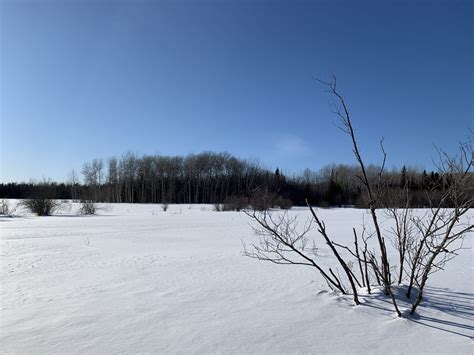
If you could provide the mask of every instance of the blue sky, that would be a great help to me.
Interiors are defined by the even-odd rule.
[[[330,163],[354,163],[349,141],[334,125],[335,119],[330,112],[328,94],[312,77],[328,78],[331,72],[337,75],[340,89],[348,102],[364,155],[368,162],[379,163],[378,140],[384,135],[389,166],[415,165],[431,169],[435,144],[449,150],[466,137],[466,127],[473,124],[473,1],[240,1],[67,1],[26,1],[0,0],[1,100],[1,180],[8,181],[48,178],[63,180],[71,168],[80,170],[83,163],[97,157],[105,158],[127,152],[184,155],[208,150],[229,152],[239,157],[257,159],[270,168],[278,166],[288,172],[297,172],[306,167],[316,169]]]

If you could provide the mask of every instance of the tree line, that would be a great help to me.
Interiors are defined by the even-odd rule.
[[[318,206],[345,206],[368,207],[360,177],[360,167],[342,164],[326,166],[317,171],[306,169],[300,174],[286,175],[277,168],[275,171],[265,168],[257,162],[237,158],[228,153],[205,152],[186,156],[137,155],[130,153],[107,159],[94,159],[84,164],[81,173],[83,179],[81,183],[79,174],[72,169],[66,182],[14,183],[0,183],[0,198],[32,198],[86,199],[98,202],[127,203],[225,203],[237,198],[241,201],[265,200],[270,206],[284,200],[293,205],[305,205],[305,199]],[[433,203],[433,196],[438,190],[440,196],[445,189],[449,187],[450,177],[444,173],[421,171],[403,166],[402,168],[384,172],[380,186],[383,186],[385,203],[407,205],[398,197],[410,195],[409,205],[413,207],[426,207]],[[379,166],[367,166],[368,179],[378,179]],[[429,190],[430,198],[424,198]],[[471,185],[474,180],[471,173]]]

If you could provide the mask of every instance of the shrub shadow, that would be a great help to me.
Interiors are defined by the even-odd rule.
[[[472,339],[474,339],[474,294],[470,293],[453,291],[447,288],[427,287],[425,293],[423,301],[420,305],[418,312],[414,315],[407,318],[419,324]],[[435,317],[423,314],[430,309],[441,313],[442,317]]]
[[[407,286],[401,286],[392,288],[399,307],[405,318],[418,324],[471,339],[474,340],[474,294],[472,293],[454,291],[448,288],[430,287],[425,288],[423,300],[414,316],[410,314],[411,304],[417,296],[417,289],[414,288],[410,299],[406,297]],[[391,299],[383,294],[378,288],[373,294],[360,296],[365,306],[375,308],[389,314],[394,314],[393,305]]]

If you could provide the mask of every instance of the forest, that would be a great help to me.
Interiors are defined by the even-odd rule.
[[[13,182],[0,184],[0,198],[15,198],[19,199],[44,198],[83,200],[118,203],[186,203],[235,204],[268,207],[286,207],[305,205],[306,198],[312,205],[324,207],[341,206],[367,207],[367,201],[360,178],[360,167],[342,164],[325,166],[317,171],[307,169],[299,174],[287,175],[278,168],[271,170],[254,161],[239,159],[228,153],[205,152],[186,156],[139,155],[128,153],[107,159],[95,159],[84,164],[81,173],[83,181],[75,170],[71,170],[66,182],[55,182],[51,181],[20,183]],[[384,170],[379,186],[384,189],[381,200],[385,206],[400,207],[408,205],[412,207],[427,207],[436,202],[436,196],[451,185],[449,174],[404,167],[398,169]],[[368,179],[378,179],[379,166],[367,166]],[[474,186],[474,178],[471,172],[469,182]]]

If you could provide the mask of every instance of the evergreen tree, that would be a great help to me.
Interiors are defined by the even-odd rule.
[[[407,185],[407,170],[405,165],[404,164],[401,170],[400,181],[400,186],[401,188],[405,188]]]
[[[281,190],[282,186],[282,176],[278,167],[277,167],[274,174],[274,191],[278,193]]]

